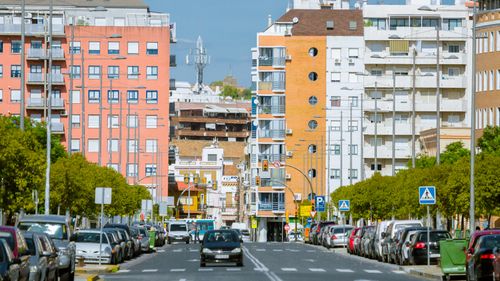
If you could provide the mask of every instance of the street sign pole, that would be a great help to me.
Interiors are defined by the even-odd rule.
[[[104,210],[104,204],[111,204],[111,194],[112,190],[111,188],[97,187],[95,191],[95,203],[97,204],[101,204],[100,224],[100,228],[99,249],[99,266],[101,266],[102,252],[102,242],[103,234],[104,214],[103,216]]]
[[[430,266],[430,216],[429,205],[427,205],[427,245],[427,265]]]
[[[102,188],[101,191],[101,205],[100,224],[100,235],[99,254],[99,267],[101,266],[102,250],[102,243],[103,225],[103,221],[104,203],[104,188]]]
[[[419,204],[422,205],[426,205],[427,213],[427,264],[429,267],[430,263],[430,212],[429,205],[433,205],[436,204],[436,188],[433,186],[420,186],[419,189]]]

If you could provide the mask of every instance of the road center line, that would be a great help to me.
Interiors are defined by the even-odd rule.
[[[183,268],[179,268],[175,269],[171,269],[170,272],[183,272],[187,269]]]
[[[213,268],[199,268],[198,271],[202,272],[206,272],[213,271]]]
[[[159,270],[157,269],[146,269],[142,270],[142,272],[156,272]]]
[[[326,272],[325,269],[321,268],[310,268],[308,269],[312,272]]]
[[[282,271],[292,272],[296,272],[298,270],[295,268],[281,268]]]
[[[267,276],[269,280],[274,281],[283,281],[283,280],[279,278],[276,274],[272,272],[254,256],[251,254],[249,250],[245,247],[243,247],[244,251],[244,255],[256,266],[255,270],[257,270],[261,271]]]
[[[371,270],[365,269],[364,271],[368,273],[379,273],[377,274],[383,273],[381,271],[377,270]]]
[[[350,269],[336,269],[337,272],[346,273],[353,273],[354,271]]]

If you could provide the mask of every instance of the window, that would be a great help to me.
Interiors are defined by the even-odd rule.
[[[340,177],[340,169],[331,169],[331,179],[339,179]]]
[[[108,139],[107,142],[107,148],[108,152],[118,152],[119,142],[119,140],[117,139]]]
[[[500,90],[500,68],[498,71],[497,69],[496,82],[496,89],[499,90]],[[500,37],[500,34],[499,35]]]
[[[108,162],[107,167],[112,169],[118,172],[119,172],[119,164],[109,163]]]
[[[88,69],[89,73],[88,74],[88,78],[91,79],[100,79],[101,77],[101,66],[96,66],[90,65]]]
[[[448,52],[451,53],[458,53],[460,52],[460,48],[459,45],[448,45]]]
[[[156,66],[147,66],[147,79],[154,80],[158,79],[158,67]]]
[[[156,42],[147,42],[146,49],[146,53],[149,55],[157,55],[158,53],[158,43]]]
[[[128,54],[138,54],[139,52],[139,43],[137,42],[128,42]]]
[[[98,90],[89,90],[88,93],[88,102],[91,103],[99,103],[100,99],[100,91]]]
[[[119,91],[117,90],[108,90],[108,103],[118,103],[119,99]]]
[[[107,128],[110,128],[110,124],[113,128],[119,128],[119,116],[117,115],[108,115],[108,123]]]
[[[500,31],[498,31],[496,35],[496,50],[499,51],[500,51]]]
[[[381,171],[382,169],[382,165],[381,164],[377,164],[377,171]],[[375,165],[373,164],[371,164],[371,170],[374,171],[375,169]]]
[[[366,21],[369,23],[367,24],[377,28],[379,30],[386,30],[386,19],[384,18],[370,18]]]
[[[0,65],[0,78],[3,77],[3,65]]]
[[[308,76],[310,81],[316,81],[318,78],[318,74],[315,72],[310,72]]]
[[[21,77],[21,66],[19,65],[11,65],[11,77],[13,78],[17,78]]]
[[[88,152],[99,152],[99,140],[97,139],[89,139],[88,142]]]
[[[138,117],[137,115],[129,115],[127,118],[127,127],[130,128],[136,128],[138,124],[137,125]]]
[[[76,90],[73,90],[72,93],[72,103],[75,104],[79,104],[81,102],[80,99],[80,91]]]
[[[119,42],[108,42],[108,54],[119,54],[120,52],[119,48],[120,48]]]
[[[115,18],[113,19],[114,25],[115,26],[125,26],[125,18]]]
[[[98,115],[89,115],[88,118],[88,128],[99,128],[100,124],[100,116]]]
[[[309,178],[315,178],[317,175],[317,173],[316,169],[309,169],[308,174]]]
[[[0,103],[3,102],[3,90],[0,89]]]
[[[331,125],[331,129],[334,131],[341,131],[341,121],[339,120],[333,120]]]
[[[358,99],[360,99],[356,96],[349,96],[349,104],[353,107],[357,107],[358,105]]]
[[[318,126],[318,122],[315,120],[311,120],[308,122],[308,126],[311,130],[315,130]]]
[[[70,74],[73,79],[80,79],[81,77],[81,66],[72,65],[71,67],[70,65]]]
[[[316,96],[313,96],[309,97],[309,104],[314,106],[315,105],[317,104],[318,100]]]
[[[137,175],[137,164],[127,164],[127,177],[137,177],[138,173]]]
[[[358,155],[358,145],[354,144],[355,145],[349,145],[349,155]]]
[[[210,161],[217,161],[217,154],[208,154],[207,156],[207,160]]]
[[[382,76],[383,72],[381,69],[373,69],[371,70],[370,71],[370,75],[375,76]]]
[[[0,53],[3,53],[3,41],[0,41]]]
[[[333,30],[334,28],[334,21],[330,20],[331,21],[327,21],[326,24],[326,29],[329,30]]]
[[[403,18],[390,18],[390,30],[396,30],[398,26],[399,27],[408,27],[409,25],[409,18],[405,17]]]
[[[148,90],[150,91],[146,91],[146,102],[150,104],[159,102],[158,101],[158,91],[154,90]]]
[[[308,152],[311,153],[316,153],[317,149],[316,145],[311,144],[311,145],[308,146]]]
[[[10,101],[13,103],[19,103],[21,99],[21,94],[20,90],[14,89],[16,90],[11,90],[11,97]]]
[[[491,69],[489,77],[489,90],[494,90],[494,73]]]
[[[331,75],[331,81],[334,82],[341,82],[341,73],[339,72],[332,72]]]
[[[358,58],[359,56],[359,49],[357,48],[349,48],[348,50],[348,54],[349,58]]]
[[[339,48],[333,48],[332,51],[332,60],[333,58],[336,64],[340,64],[341,56],[341,49]]]
[[[146,142],[146,152],[149,153],[156,153],[157,151],[157,142],[159,142],[155,139],[147,139]]]
[[[128,103],[137,103],[138,101],[139,94],[137,90],[131,90],[127,91],[127,99]]]
[[[108,75],[107,75],[109,79],[118,79],[119,77],[119,66],[108,66]]]
[[[341,105],[341,97],[339,96],[332,96],[331,99],[331,106],[334,107],[340,107]]]
[[[156,176],[156,164],[146,164],[145,170],[146,176]]]
[[[349,74],[348,72],[348,79],[349,83],[357,83],[358,81],[358,75],[357,77],[356,73],[354,73],[350,72]]]
[[[357,22],[355,21],[349,21],[349,29],[352,30],[356,30],[357,28]]]
[[[76,152],[80,151],[80,139],[72,139],[71,142],[71,150],[72,152]]]
[[[348,131],[351,132],[351,131],[353,132],[358,131],[358,121],[356,120],[349,120],[348,123]]]
[[[408,69],[398,69],[394,70],[395,75],[398,76],[408,76]]]
[[[341,153],[341,146],[338,144],[334,144],[333,147],[333,151],[334,155],[340,155]]]
[[[349,179],[357,179],[358,177],[358,170],[356,169],[349,169]]]
[[[101,17],[97,17],[93,20],[95,20],[95,26],[105,26],[107,25],[106,20],[106,18]]]
[[[89,42],[89,54],[93,54],[98,55],[100,54],[100,42]]]
[[[158,115],[147,115],[146,118],[146,128],[157,128]]]
[[[308,54],[312,57],[316,57],[318,53],[318,49],[313,47],[309,49]]]
[[[134,139],[130,140],[128,140],[128,151],[129,153],[138,152],[138,140]]]
[[[80,128],[80,115],[76,114],[71,116],[71,124],[72,128]]]
[[[442,28],[445,30],[452,30],[456,28],[457,27],[461,27],[462,25],[462,19],[458,18],[459,19],[443,19],[443,24]]]
[[[450,68],[452,67],[448,68],[448,76],[453,77],[459,76],[460,74],[460,72],[459,68]]]
[[[138,79],[139,73],[139,67],[137,66],[128,66],[127,72],[128,76],[128,79]]]
[[[74,54],[80,54],[81,50],[81,42],[70,42],[70,55],[71,53]]]
[[[20,54],[21,52],[21,41],[12,41],[11,44],[11,53],[16,54]]]

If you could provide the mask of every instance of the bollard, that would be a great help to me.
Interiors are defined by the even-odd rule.
[[[79,257],[78,260],[78,266],[80,267],[84,267],[85,265],[84,261],[84,257]]]

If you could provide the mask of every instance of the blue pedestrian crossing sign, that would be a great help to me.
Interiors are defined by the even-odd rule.
[[[422,205],[431,205],[436,204],[436,188],[433,186],[423,186],[419,187],[419,203]]]
[[[316,196],[315,199],[315,211],[320,212],[324,212],[326,208],[325,207],[325,196]]]
[[[338,206],[339,211],[350,211],[350,200],[339,200],[339,208]]]

